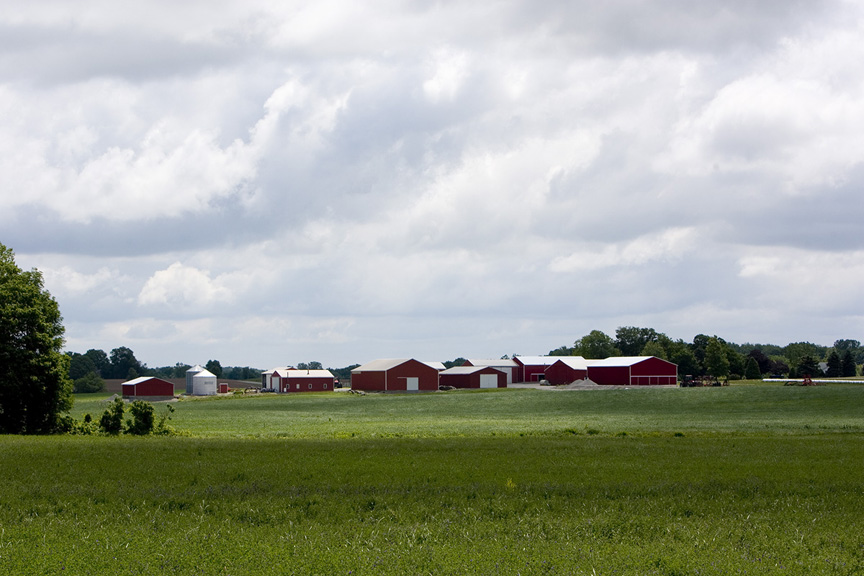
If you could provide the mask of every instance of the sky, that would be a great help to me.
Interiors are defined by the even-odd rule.
[[[617,326],[647,326],[688,342],[700,332],[735,342],[831,344],[841,338],[864,340],[864,4],[834,0],[610,1],[347,2],[206,1],[0,0],[0,242],[14,250],[19,267],[40,269],[64,316],[67,351],[128,347],[149,367],[219,360],[222,365],[267,368],[316,360],[334,368],[391,356],[441,360],[545,353],[597,329],[614,336]]]

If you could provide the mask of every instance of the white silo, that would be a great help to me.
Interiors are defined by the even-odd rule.
[[[218,387],[217,380],[217,376],[205,369],[203,369],[192,376],[192,395],[200,396],[207,395],[213,395],[217,394]]]
[[[186,371],[186,395],[193,395],[193,376],[205,370],[206,369],[199,365],[194,366]]]

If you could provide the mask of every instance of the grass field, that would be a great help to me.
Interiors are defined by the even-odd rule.
[[[268,398],[210,399],[178,402],[172,424],[187,436],[159,438],[55,437],[0,437],[0,574],[740,574],[862,574],[864,563],[864,386],[763,387],[575,392],[520,390],[403,396],[322,394]],[[76,412],[98,414],[105,397],[78,397]]]

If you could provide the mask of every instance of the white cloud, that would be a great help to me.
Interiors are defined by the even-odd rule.
[[[687,254],[698,249],[698,231],[691,227],[666,229],[658,233],[640,237],[624,243],[600,245],[585,244],[572,254],[567,256],[554,258],[549,265],[550,271],[568,273],[623,266],[646,266],[659,262],[678,261]]]
[[[229,303],[233,300],[234,294],[224,283],[222,278],[211,279],[209,273],[193,267],[185,266],[179,262],[175,262],[166,269],[158,271],[149,278],[144,285],[138,297],[138,304],[142,306],[155,305],[166,305],[178,308],[188,307],[198,309],[202,308],[206,309],[218,304]]]

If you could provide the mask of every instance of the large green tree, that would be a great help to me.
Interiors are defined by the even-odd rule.
[[[58,304],[44,287],[42,275],[38,270],[23,271],[15,263],[13,251],[0,243],[0,433],[49,433],[56,429],[60,415],[72,406],[71,383],[68,377],[69,357],[61,352],[64,341],[64,329]]]
[[[655,329],[629,326],[616,328],[616,334],[615,345],[622,356],[636,356],[641,354],[643,349],[648,342],[652,342],[657,340],[658,334]]]
[[[574,355],[580,355],[587,359],[603,359],[609,357],[620,355],[614,343],[613,339],[600,330],[593,330],[587,335],[578,340],[574,344]]]
[[[713,337],[708,340],[705,349],[704,363],[706,372],[717,379],[729,376],[730,365],[728,357],[726,353],[726,346],[717,337]]]

